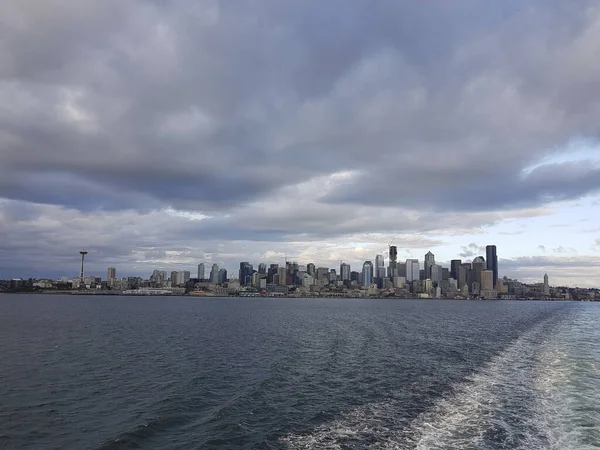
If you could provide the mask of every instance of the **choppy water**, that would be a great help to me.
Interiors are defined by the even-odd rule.
[[[218,299],[22,296],[1,295],[0,300],[0,448],[17,449],[363,449],[577,449],[600,448],[600,351],[598,347],[600,304],[572,303],[293,299]]]

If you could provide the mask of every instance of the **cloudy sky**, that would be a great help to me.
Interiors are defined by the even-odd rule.
[[[420,258],[430,249],[439,261],[478,256],[486,244],[497,244],[501,275],[538,282],[546,271],[552,284],[600,286],[600,4],[595,0],[452,0],[328,0],[144,1],[102,0],[3,0],[0,4],[0,277],[76,276],[80,248],[89,250],[86,273],[105,277],[107,266],[116,266],[118,275],[149,275],[154,268],[194,271],[198,262],[217,263],[236,273],[239,261],[282,263],[285,258],[335,267],[342,259],[357,269],[365,259],[373,260],[395,236],[399,259]]]

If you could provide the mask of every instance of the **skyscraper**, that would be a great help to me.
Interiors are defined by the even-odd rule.
[[[362,274],[362,275],[363,286],[369,286],[372,284],[373,280],[373,265],[371,261],[365,261],[363,265]]]
[[[340,266],[340,271],[341,281],[343,281],[350,280],[350,276],[351,268],[349,264],[343,263]]]
[[[493,280],[493,271],[489,270],[483,270],[480,274],[481,281],[480,285],[481,287],[481,291],[491,291],[494,289]]]
[[[199,263],[201,264],[198,264],[197,278],[201,280],[204,279],[205,275],[205,267],[204,263]]]
[[[279,267],[278,270],[278,284],[281,285],[287,285],[287,271],[286,267]]]
[[[228,278],[228,274],[226,269],[224,268],[220,268],[222,269],[219,269],[217,277],[218,277],[218,282],[219,284],[227,282]]]
[[[429,251],[425,256],[424,265],[424,279],[430,279],[431,277],[431,268],[435,263],[435,257],[433,253]]]
[[[543,294],[546,295],[550,295],[549,283],[549,279],[547,274],[545,274],[543,280]]]
[[[381,267],[385,267],[384,256],[380,254],[381,255],[376,255],[375,264],[375,269],[376,271]]]
[[[308,263],[307,266],[307,273],[312,276],[314,276],[316,272],[315,264],[311,263]]]
[[[419,280],[420,276],[419,274],[420,270],[419,263],[418,259],[407,259],[406,262],[406,280],[409,282]]]
[[[183,271],[183,276],[182,274],[183,280],[183,284],[187,283],[191,278],[191,275],[190,271]]]
[[[210,276],[210,283],[217,284],[218,284],[219,280],[218,281],[219,268],[217,264],[213,264],[211,269]]]
[[[248,262],[240,262],[239,277],[239,279],[240,285],[244,285],[243,286],[251,284],[252,275],[253,271],[253,265]]]
[[[481,256],[475,257],[472,263],[473,278],[473,282],[477,282],[481,287],[481,272],[486,269],[486,263],[485,259]]]
[[[395,246],[389,246],[389,267],[393,269],[397,269],[397,247]]]
[[[493,271],[493,283],[495,287],[498,279],[498,263],[496,245],[487,245],[486,248],[486,252],[487,270]]]
[[[110,281],[116,278],[116,268],[112,267],[109,267],[108,269],[108,273],[107,280]]]
[[[450,273],[450,277],[455,278],[453,279],[458,279],[458,268],[462,263],[462,261],[460,260],[454,259],[456,260],[451,260]]]
[[[430,276],[429,278],[431,279],[432,283],[438,283],[438,284],[442,281],[443,277],[443,273],[442,266],[437,264],[433,264],[430,268]]]

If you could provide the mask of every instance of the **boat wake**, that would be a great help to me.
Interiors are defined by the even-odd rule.
[[[573,449],[598,448],[600,437],[594,434],[600,425],[598,405],[600,381],[599,372],[594,365],[581,366],[581,359],[573,349],[568,335],[569,327],[555,318],[550,318],[525,333],[476,372],[458,384],[446,395],[411,422],[406,419],[406,405],[400,400],[390,399],[361,406],[344,414],[340,418],[318,426],[308,434],[290,434],[281,438],[281,443],[289,449],[338,449],[359,448],[388,449],[490,449],[505,448],[532,449]],[[585,394],[580,390],[584,382]]]

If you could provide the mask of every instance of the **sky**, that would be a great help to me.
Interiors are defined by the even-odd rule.
[[[548,272],[551,285],[600,287],[600,6],[596,0],[489,0],[379,0],[245,0],[227,1],[79,0],[66,6],[64,1],[5,0],[0,3],[0,278],[77,276],[80,249],[87,249],[86,274],[105,277],[108,266],[117,267],[117,276],[149,276],[154,269],[195,271],[198,263],[219,264],[236,276],[240,261],[279,263],[290,260],[335,268],[343,260],[355,270],[387,249],[392,238],[400,259],[420,258],[430,249],[443,264],[484,254],[484,245],[497,244],[500,275],[536,283]]]

